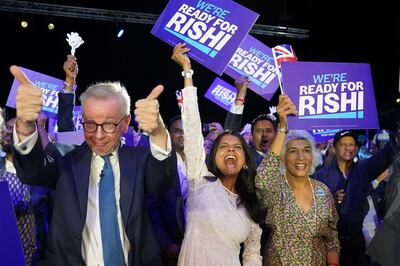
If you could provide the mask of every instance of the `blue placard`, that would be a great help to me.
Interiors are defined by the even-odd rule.
[[[20,239],[15,216],[9,191],[7,182],[0,182],[0,233],[1,237],[0,244],[0,255],[1,265],[12,265],[19,266],[25,265],[25,260],[22,245]]]

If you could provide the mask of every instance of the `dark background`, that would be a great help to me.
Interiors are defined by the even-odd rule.
[[[159,100],[164,121],[179,113],[174,93],[178,89],[182,88],[183,82],[180,69],[170,58],[173,48],[149,33],[153,25],[137,24],[127,24],[125,34],[121,39],[116,39],[116,23],[91,20],[16,13],[0,11],[0,81],[1,95],[0,104],[4,107],[13,79],[8,69],[13,63],[57,78],[64,79],[62,67],[70,48],[66,40],[66,34],[73,31],[79,33],[86,42],[76,51],[79,67],[77,96],[92,82],[111,80],[120,80],[127,88],[132,98],[132,102],[144,97],[158,84],[163,84],[166,88]],[[291,44],[300,61],[341,62],[370,63],[371,67],[380,124],[381,128],[392,128],[400,105],[395,102],[399,95],[399,35],[400,31],[399,15],[393,1],[387,2],[357,1],[277,0],[236,1],[260,14],[256,24],[261,24],[309,29],[310,39],[298,39],[258,35],[253,36],[270,47],[284,43]],[[60,1],[36,1],[42,3],[48,3],[116,10],[160,14],[169,1],[122,1],[118,0],[108,1]],[[226,111],[202,97],[215,78],[215,74],[192,60],[195,84],[199,89],[200,109],[204,122],[220,121],[223,125]],[[278,93],[268,102],[250,90],[246,100],[244,122],[248,122],[260,113],[267,112],[269,105],[276,105]],[[48,20],[54,21],[56,29],[51,32],[47,28]],[[20,27],[21,18],[29,21],[29,27],[25,29]],[[233,84],[233,79],[223,74],[223,79]]]

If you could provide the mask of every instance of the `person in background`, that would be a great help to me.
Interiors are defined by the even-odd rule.
[[[156,238],[161,248],[164,266],[172,266],[177,265],[180,250],[184,234],[186,207],[186,202],[188,191],[188,187],[186,175],[185,157],[184,150],[184,134],[180,115],[176,115],[169,120],[168,129],[171,138],[173,150],[176,152],[177,162],[177,174],[175,177],[175,186],[167,191],[158,193],[153,193],[146,195],[146,202],[149,210],[149,214]]]
[[[251,125],[252,125],[251,129],[252,133],[252,140],[254,145],[253,154],[257,164],[258,165],[265,156],[269,149],[277,133],[277,122],[275,117],[271,114],[261,114],[252,121]]]
[[[244,125],[240,133],[242,135],[246,142],[249,146],[253,145],[252,141],[251,132],[251,124],[248,123]]]
[[[255,164],[248,150],[247,145],[240,134],[230,131],[219,134],[213,144],[207,169],[203,144],[204,140],[202,136],[200,116],[198,108],[196,88],[193,86],[191,64],[186,54],[190,50],[183,44],[177,44],[173,51],[172,59],[182,67],[184,80],[182,115],[182,123],[185,134],[184,143],[184,151],[186,159],[187,178],[189,187],[187,202],[187,220],[184,238],[179,256],[178,265],[227,265],[233,266],[246,265],[261,265],[260,246],[261,230],[257,223],[263,220],[263,212],[259,206],[254,187]],[[239,257],[240,245],[244,241],[243,261],[242,265]]]
[[[16,118],[8,119],[4,124],[5,116],[4,111],[0,110],[1,149],[4,155],[0,159],[0,181],[4,181],[7,182],[16,218],[17,226],[23,249],[26,266],[35,265],[41,256],[43,244],[41,237],[36,240],[36,228],[34,206],[31,195],[30,186],[21,183],[16,174],[16,170],[14,166],[14,158],[12,152],[12,134]],[[38,233],[42,233],[40,229]]]
[[[336,155],[331,164],[320,169],[314,173],[314,178],[326,184],[334,196],[339,216],[338,227],[339,238],[341,246],[341,252],[340,257],[341,265],[369,265],[369,259],[365,254],[365,241],[362,230],[363,221],[366,214],[367,198],[370,192],[369,189],[371,182],[389,167],[399,150],[397,138],[392,136],[388,144],[380,151],[370,158],[363,160],[354,161],[358,150],[357,134],[353,131],[349,130],[341,130],[335,134],[333,144]]]
[[[211,140],[209,141],[214,142],[215,140],[218,136],[220,134],[224,131],[221,124],[217,122],[213,122],[208,124],[208,133],[205,138],[206,139]]]
[[[397,266],[400,260],[400,233],[400,208],[400,154],[398,153],[395,157],[392,164],[389,169],[389,177],[387,178],[388,182],[385,187],[386,202],[385,207],[385,215],[383,220],[379,226],[366,252],[366,254],[370,256],[374,259],[375,265],[386,266]],[[397,114],[392,133],[398,137],[400,133],[400,115]]]
[[[374,236],[376,231],[384,217],[385,211],[386,200],[384,191],[387,181],[387,179],[390,175],[390,167],[371,182],[368,188],[367,197],[367,201],[364,210],[365,216],[363,222],[363,227],[362,229],[365,241],[366,248],[368,247],[371,241]],[[368,141],[359,149],[358,156],[359,160],[364,160],[369,158],[383,148],[389,141],[389,134],[391,133],[385,130],[383,132],[379,132],[374,136],[373,141],[373,148],[369,149],[369,145],[370,141]],[[371,265],[373,265],[373,261],[371,261]]]
[[[208,163],[210,154],[212,145],[213,145],[213,141],[212,141],[209,139],[204,139],[204,147],[206,155],[206,160],[205,158],[207,165]]]

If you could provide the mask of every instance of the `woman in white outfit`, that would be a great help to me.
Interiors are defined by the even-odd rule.
[[[262,261],[260,254],[260,242],[261,230],[258,223],[264,220],[264,212],[256,198],[254,179],[256,172],[256,167],[245,142],[238,132],[225,132],[218,136],[212,147],[209,160],[208,169],[205,163],[205,155],[197,97],[197,88],[193,87],[191,66],[190,61],[186,54],[189,50],[184,44],[177,44],[174,49],[172,59],[183,68],[184,83],[185,87],[182,91],[183,105],[181,109],[184,134],[184,151],[186,158],[187,179],[189,186],[189,191],[186,206],[187,213],[185,235],[181,248],[178,265],[203,265],[207,266],[216,265],[226,266],[247,265],[261,265]],[[240,258],[241,243],[243,243],[243,249],[242,260]]]

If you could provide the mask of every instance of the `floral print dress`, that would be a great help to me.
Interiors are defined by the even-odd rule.
[[[295,197],[284,176],[280,171],[280,164],[281,158],[270,151],[266,156],[257,169],[256,184],[258,194],[264,204],[268,209],[266,220],[266,224],[271,228],[271,234],[265,254],[264,264],[276,266],[281,265],[296,265],[325,266],[326,262],[327,252],[334,251],[338,253],[340,249],[336,227],[338,216],[334,204],[333,197],[326,185],[316,180],[312,180],[314,191],[314,200],[310,209],[307,213],[304,213],[297,204]]]

